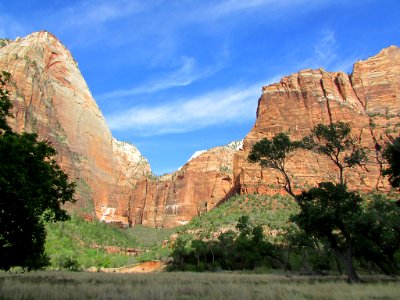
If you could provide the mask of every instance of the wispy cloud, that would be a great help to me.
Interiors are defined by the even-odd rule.
[[[118,90],[97,96],[98,99],[106,100],[107,99],[121,98],[141,94],[149,94],[174,87],[187,86],[196,81],[213,75],[224,67],[224,59],[215,65],[203,67],[198,67],[194,58],[190,57],[184,57],[182,65],[179,69],[161,78],[152,80],[140,86],[134,87],[130,89]]]
[[[337,48],[338,48],[335,35],[335,32],[331,31],[327,31],[323,32],[322,37],[318,43],[314,46],[315,55],[314,59],[316,63],[320,65],[323,63],[326,65],[330,65],[333,61],[335,61],[337,56],[336,53]]]
[[[339,50],[340,46],[337,40],[336,36],[336,32],[331,30],[322,30],[320,35],[315,44],[313,48],[313,53],[310,58],[305,60],[300,66],[300,68],[318,68],[323,67],[332,71],[339,71],[350,72],[353,64],[360,55],[356,53],[350,54],[345,58],[339,55]]]
[[[266,0],[249,0],[245,1],[239,0],[227,0],[229,1],[224,1],[221,3],[214,5],[214,6],[212,10],[214,15],[216,16],[220,16],[227,15],[232,13],[239,12],[246,10],[257,8],[270,4],[276,1]]]
[[[126,17],[144,10],[144,5],[137,1],[117,0],[112,2],[108,1],[83,2],[76,5],[65,8],[61,14],[64,14],[67,18],[66,23],[71,25],[83,25],[93,27],[106,22]]]
[[[132,107],[126,111],[106,116],[107,121],[111,129],[121,131],[128,130],[135,133],[135,135],[148,136],[175,133],[189,132],[210,126],[219,125],[236,122],[237,123],[254,119],[257,105],[257,101],[261,94],[261,86],[276,80],[276,78],[263,82],[254,84],[246,87],[240,86],[233,87],[223,90],[218,90],[192,98],[188,100],[176,101],[171,103],[149,107]]]
[[[295,12],[301,10],[307,10],[312,9],[333,1],[331,0],[282,0],[278,1],[274,0],[249,0],[245,1],[241,0],[229,0],[218,2],[220,3],[211,2],[212,4],[199,13],[202,19],[207,20],[202,14],[205,14],[209,17],[218,18],[228,16],[232,14],[244,13],[247,12],[257,10],[263,14],[266,19],[279,16],[281,11],[282,13]]]

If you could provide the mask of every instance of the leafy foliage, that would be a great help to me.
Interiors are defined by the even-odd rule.
[[[9,93],[7,89],[5,89],[6,84],[9,82],[11,78],[11,74],[7,72],[3,71],[0,74],[0,131],[4,131],[5,130],[9,131],[10,129],[6,121],[6,117],[10,117],[12,115],[9,111],[12,107],[11,101],[9,99]]]
[[[291,196],[296,197],[292,191],[290,178],[287,172],[286,165],[286,161],[289,156],[297,149],[302,145],[298,142],[291,141],[287,133],[279,133],[270,140],[266,138],[259,141],[254,144],[248,157],[249,162],[255,163],[259,163],[261,167],[270,168],[274,169],[278,171],[284,176],[286,184],[285,185],[285,189]]]
[[[9,94],[4,85],[10,80],[10,75],[3,72],[0,78],[0,210],[0,268],[8,270],[11,266],[21,266],[30,269],[37,269],[49,263],[44,251],[44,244],[46,235],[44,221],[62,221],[68,219],[68,215],[61,205],[67,202],[73,202],[74,184],[68,182],[68,177],[59,167],[53,157],[56,152],[48,143],[37,141],[37,135],[25,133],[19,134],[12,132],[6,121],[6,117],[10,115],[11,104],[8,98]]]
[[[234,229],[240,216],[249,216],[249,222],[256,226],[260,225],[271,230],[281,231],[285,231],[289,225],[289,219],[290,215],[299,211],[299,206],[291,197],[279,195],[269,196],[251,194],[249,195],[236,195],[230,198],[225,202],[206,213],[193,218],[181,231],[187,230],[194,231],[209,232],[204,236],[209,236],[217,232],[222,228],[229,228]]]
[[[128,230],[124,230],[96,221],[92,222],[88,222],[77,216],[72,216],[70,220],[59,223],[50,223],[46,224],[47,236],[45,247],[46,253],[50,259],[50,267],[55,269],[78,270],[82,268],[93,267],[117,267],[133,263],[133,257],[118,253],[107,253],[105,246],[111,246],[118,247],[122,250],[128,248],[137,246],[137,240],[132,236]]]
[[[46,253],[50,259],[50,267],[53,269],[64,269],[69,270],[68,265],[73,265],[75,269],[94,267],[119,267],[142,261],[161,259],[169,256],[172,250],[168,247],[162,248],[162,242],[177,229],[164,229],[148,228],[141,226],[137,226],[127,229],[121,229],[115,226],[96,221],[88,222],[78,216],[73,215],[70,220],[63,222],[46,224],[47,235],[45,249]],[[130,248],[135,248],[144,252],[136,256],[128,255],[125,251]],[[121,250],[114,253],[106,252],[109,247]]]
[[[317,188],[313,188],[308,191],[304,191],[296,198],[301,209],[300,213],[292,217],[292,220],[309,235],[314,236],[321,241],[327,242],[336,255],[346,266],[349,281],[358,280],[358,276],[355,272],[353,265],[353,251],[355,228],[354,223],[360,216],[362,212],[361,205],[363,201],[361,197],[354,193],[348,191],[345,185],[328,182],[322,182]]]
[[[393,142],[388,144],[385,149],[384,153],[384,157],[385,157],[389,164],[388,168],[384,170],[383,174],[389,176],[389,180],[392,186],[398,188],[400,187],[400,137],[397,137]]]
[[[258,266],[277,267],[283,265],[283,260],[274,246],[266,240],[261,226],[255,226],[249,223],[249,216],[241,216],[238,221],[236,226],[237,232],[229,230],[219,235],[217,240],[213,238],[205,240],[201,238],[197,239],[192,239],[191,235],[185,234],[179,236],[175,243],[172,255],[174,262],[170,269],[175,270],[194,270],[199,271],[220,269],[230,270],[253,269]]]
[[[339,168],[339,184],[345,184],[344,173],[344,169],[353,167],[357,165],[361,165],[366,162],[366,149],[360,146],[357,139],[351,136],[351,127],[349,123],[337,122],[329,125],[319,124],[314,127],[311,135],[302,140],[302,147],[316,152],[326,156]]]
[[[356,257],[372,262],[378,266],[385,274],[391,275],[399,273],[400,267],[399,260],[395,257],[400,255],[400,208],[395,201],[389,199],[381,194],[375,194],[370,201],[366,202],[363,208],[363,212],[358,218],[354,220],[354,236],[355,240],[354,245],[354,250]]]
[[[353,262],[355,258],[369,261],[376,265],[387,274],[393,274],[397,272],[398,268],[394,262],[399,249],[399,229],[397,208],[388,202],[375,200],[367,204],[357,193],[348,191],[344,174],[345,169],[363,165],[366,161],[366,149],[360,146],[359,141],[351,135],[351,128],[349,123],[337,122],[329,125],[319,124],[312,130],[312,134],[297,142],[292,142],[286,133],[278,134],[270,140],[264,139],[254,144],[248,158],[249,162],[258,162],[261,166],[276,169],[285,177],[286,183],[285,189],[299,203],[300,211],[291,218],[300,228],[291,227],[285,237],[289,249],[288,257],[292,249],[314,249],[321,258],[326,257],[334,253],[339,271],[342,264],[346,267],[349,281],[359,280]],[[289,173],[286,168],[285,163],[289,155],[295,155],[294,150],[299,148],[308,149],[327,157],[335,164],[339,171],[339,183],[325,182],[320,183],[318,187],[305,191],[296,196],[291,190]],[[395,186],[397,177],[399,173],[398,159],[400,146],[395,143],[387,147],[385,154],[388,160],[393,165],[386,171]],[[322,265],[329,266],[329,260],[322,259]]]

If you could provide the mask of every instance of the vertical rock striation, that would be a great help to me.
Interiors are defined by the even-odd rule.
[[[157,227],[171,227],[185,224],[193,217],[201,214],[212,209],[217,205],[236,193],[235,186],[233,179],[233,156],[241,146],[241,142],[235,142],[226,146],[218,147],[205,151],[201,151],[195,155],[179,170],[169,175],[164,176],[160,178],[149,178],[138,182],[132,193],[130,209],[130,219],[133,224],[142,224],[146,226]]]
[[[265,137],[270,138],[280,132],[289,132],[292,139],[299,139],[309,134],[314,126],[319,123],[327,124],[339,121],[350,122],[355,136],[359,139],[363,146],[368,148],[369,161],[364,168],[358,168],[347,172],[347,181],[350,187],[366,191],[389,188],[387,181],[381,178],[380,171],[382,164],[381,154],[375,144],[384,145],[391,136],[399,135],[400,117],[400,49],[393,46],[383,50],[377,55],[366,60],[355,63],[351,76],[341,72],[332,73],[322,70],[304,70],[283,78],[280,82],[263,87],[262,95],[259,101],[256,123],[244,140],[243,150],[236,154],[234,160],[234,168],[235,180],[238,184],[238,188],[243,193],[274,193],[281,192],[283,178],[277,173],[271,170],[261,169],[257,164],[249,164],[246,160],[252,146],[256,141]],[[294,184],[299,187],[312,186],[321,181],[335,179],[338,173],[333,164],[323,157],[300,150],[289,163],[288,167],[294,180]]]
[[[142,160],[138,166],[133,167],[134,163],[127,153],[121,150],[121,144],[113,139],[104,118],[92,96],[71,54],[60,42],[55,36],[47,32],[37,32],[16,41],[6,43],[0,50],[0,70],[5,70],[11,73],[14,83],[11,87],[14,118],[9,119],[10,124],[14,130],[20,132],[24,131],[37,133],[41,139],[49,141],[58,152],[57,159],[60,165],[77,184],[77,208],[85,210],[89,213],[96,213],[97,217],[105,219],[107,217],[112,220],[112,215],[104,216],[104,211],[114,211],[117,220],[127,223],[126,208],[129,196],[129,189],[141,175],[149,169],[147,161]]]
[[[264,137],[270,138],[281,131],[289,132],[293,139],[300,139],[309,134],[314,126],[319,123],[327,124],[338,121],[351,122],[354,134],[369,151],[369,162],[365,167],[347,171],[347,181],[350,187],[366,191],[377,189],[385,190],[389,188],[388,182],[381,177],[382,160],[380,150],[376,145],[384,145],[390,138],[398,135],[400,131],[400,49],[394,46],[384,49],[374,57],[355,63],[352,74],[307,69],[283,78],[280,82],[263,87],[258,107],[255,125],[243,141],[197,153],[179,171],[157,178],[153,177],[148,162],[134,146],[114,139],[71,54],[53,35],[47,32],[37,32],[16,41],[0,39],[0,70],[6,70],[13,75],[14,84],[10,85],[14,117],[9,120],[13,129],[19,132],[25,131],[38,133],[40,139],[48,140],[58,152],[57,160],[72,180],[77,182],[77,208],[107,222],[118,222],[123,225],[134,224],[156,227],[170,227],[187,223],[193,217],[210,210],[237,192],[269,194],[284,193],[282,188],[283,180],[278,173],[247,162],[247,157],[254,143]],[[299,189],[315,185],[320,181],[337,179],[337,171],[330,161],[321,156],[300,150],[290,161],[288,168],[292,175],[294,186]]]

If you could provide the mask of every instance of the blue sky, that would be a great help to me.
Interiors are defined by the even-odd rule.
[[[221,145],[244,138],[255,122],[256,109],[262,86],[278,81],[282,77],[305,68],[324,68],[330,71],[351,72],[353,62],[376,54],[382,48],[392,45],[400,46],[400,0],[240,0],[162,0],[64,1],[60,0],[44,1],[0,0],[0,37],[16,38],[43,29],[54,33],[73,54],[94,97],[101,109],[115,138],[135,144],[150,163],[154,173],[161,174],[176,170],[196,151]]]

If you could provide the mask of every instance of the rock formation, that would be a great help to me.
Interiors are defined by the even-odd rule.
[[[77,184],[77,203],[76,208],[107,222],[118,222],[124,225],[129,223],[155,227],[170,227],[186,223],[193,217],[211,209],[237,192],[269,194],[283,193],[281,176],[275,172],[247,162],[247,156],[253,144],[263,137],[272,138],[277,132],[288,131],[293,139],[299,139],[310,133],[315,124],[339,121],[351,122],[355,136],[369,149],[369,162],[365,167],[346,172],[349,187],[367,191],[375,189],[385,190],[389,188],[388,182],[379,175],[382,165],[381,153],[377,144],[384,145],[389,138],[398,135],[400,126],[400,49],[393,46],[383,50],[376,56],[356,63],[351,75],[340,72],[333,73],[322,70],[304,70],[284,78],[278,83],[263,87],[257,111],[257,121],[242,143],[236,143],[196,153],[180,170],[160,178],[153,177],[148,163],[134,146],[113,139],[102,114],[95,102],[70,52],[49,32],[39,32],[14,41],[0,39],[0,70],[6,70],[13,75],[14,84],[10,86],[14,118],[9,120],[13,130],[20,131],[37,132],[41,139],[50,141],[58,153],[57,160],[61,166]],[[337,174],[333,164],[324,157],[304,151],[300,152],[291,159],[288,168],[291,173],[295,187],[300,188],[312,186],[321,181],[335,179]]]
[[[366,191],[377,189],[389,189],[387,181],[380,176],[380,170],[382,166],[381,154],[376,144],[384,146],[390,137],[399,135],[400,117],[400,49],[393,46],[382,50],[378,55],[364,61],[360,61],[355,64],[351,76],[341,72],[332,73],[321,70],[304,70],[284,78],[278,83],[263,87],[262,95],[259,101],[256,123],[244,140],[244,149],[236,154],[234,160],[234,168],[235,180],[241,193],[256,193],[268,194],[281,192],[283,178],[275,172],[268,169],[261,169],[257,164],[250,164],[245,160],[253,144],[258,140],[265,137],[271,138],[276,134],[283,131],[288,132],[293,139],[299,139],[309,134],[314,126],[319,123],[327,124],[339,121],[350,122],[355,136],[359,139],[362,145],[368,148],[369,163],[363,168],[358,168],[347,172],[347,182],[351,188],[355,188]],[[301,151],[291,159],[288,167],[294,180],[294,185],[300,187],[314,186],[316,183],[337,178],[337,171],[332,163],[320,155],[313,154]]]
[[[131,186],[145,173],[150,170],[148,163],[133,146],[120,143],[113,139],[102,114],[92,96],[71,54],[59,41],[56,37],[47,32],[38,32],[13,42],[6,40],[1,42],[0,55],[0,70],[5,70],[11,73],[14,84],[10,85],[14,117],[8,120],[13,129],[19,132],[25,131],[38,133],[40,139],[49,141],[58,152],[57,160],[60,165],[68,174],[70,179],[77,183],[77,204],[73,206],[90,214],[95,212],[98,218],[105,220],[119,221],[123,223],[127,223],[126,209]]]
[[[201,151],[192,157],[184,166],[174,173],[158,178],[149,178],[138,182],[131,195],[130,214],[130,219],[133,224],[142,224],[146,226],[157,227],[171,227],[185,224],[193,217],[201,214],[212,209],[218,204],[225,200],[235,193],[235,185],[233,179],[233,156],[243,144],[240,142],[234,142],[226,146],[217,147],[206,151]]]

